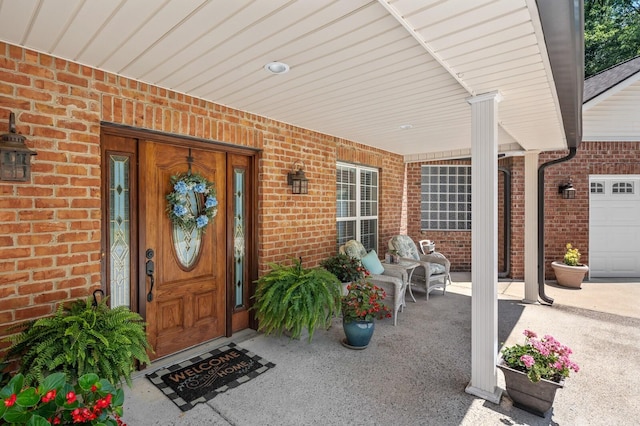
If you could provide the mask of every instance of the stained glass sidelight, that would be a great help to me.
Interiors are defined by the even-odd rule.
[[[114,155],[110,155],[109,204],[110,266],[110,307],[125,306],[130,307],[130,284],[131,280],[130,247],[131,240],[130,227],[130,214],[129,157]]]
[[[235,308],[241,308],[244,304],[244,298],[245,284],[244,280],[245,262],[245,218],[244,207],[245,185],[245,171],[242,169],[234,169],[233,179],[234,191],[233,207],[234,209],[234,272],[235,294]]]

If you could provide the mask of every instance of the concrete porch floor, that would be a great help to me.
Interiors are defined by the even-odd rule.
[[[414,425],[603,425],[635,423],[640,409],[640,342],[640,282],[586,281],[580,290],[564,288],[551,283],[545,287],[547,295],[555,299],[553,306],[519,303],[524,295],[523,282],[502,281],[498,282],[499,314],[498,343],[522,343],[524,328],[551,335],[574,350],[573,358],[582,370],[571,376],[556,396],[553,408],[542,418],[513,407],[506,392],[498,406],[463,392],[470,379],[471,357],[471,291],[470,274],[453,274],[454,285],[448,287],[445,296],[437,290],[431,293],[429,301],[416,289],[417,303],[408,302],[395,328],[391,320],[378,321],[372,342],[366,350],[350,350],[339,344],[344,334],[337,318],[330,329],[316,332],[312,344],[246,331],[155,363],[146,371],[135,374],[133,388],[126,388],[124,421],[131,426],[146,425]],[[276,367],[256,378],[184,413],[145,378],[144,374],[228,342],[232,341],[274,363]],[[502,373],[498,370],[498,386],[505,388]]]

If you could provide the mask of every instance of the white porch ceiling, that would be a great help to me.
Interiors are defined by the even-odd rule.
[[[404,155],[407,161],[443,156],[465,155],[469,151],[471,127],[469,96],[499,90],[504,98],[499,107],[500,143],[504,149],[558,149],[567,147],[535,0],[115,0],[0,0],[0,39],[4,41],[249,112]],[[269,75],[262,67],[273,60],[288,63],[292,69],[285,75]],[[399,128],[406,124],[414,126],[407,131]]]

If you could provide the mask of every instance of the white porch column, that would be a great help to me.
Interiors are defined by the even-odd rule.
[[[537,274],[538,254],[538,209],[537,200],[538,192],[537,175],[539,151],[526,151],[524,157],[524,180],[525,185],[524,204],[525,208],[524,217],[524,279],[525,285],[523,303],[537,303],[538,299],[538,278]]]
[[[498,253],[497,248],[498,226],[497,213],[498,179],[497,174],[498,156],[498,104],[501,96],[497,91],[468,98],[472,112],[471,154],[472,168],[472,322],[472,361],[471,381],[467,387],[466,392],[495,403],[499,403],[502,391],[497,385],[497,370],[496,366],[498,346],[497,319],[497,307]]]

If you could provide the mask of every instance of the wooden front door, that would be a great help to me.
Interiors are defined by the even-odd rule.
[[[222,152],[164,144],[148,140],[139,140],[139,208],[141,220],[140,239],[140,251],[143,255],[139,265],[145,276],[144,297],[140,302],[145,305],[148,339],[154,351],[150,358],[155,359],[226,334],[226,237],[225,233],[226,179],[226,155]],[[203,176],[209,181],[215,183],[218,206],[217,214],[200,235],[199,252],[194,254],[193,249],[186,262],[183,254],[178,253],[184,246],[196,244],[193,239],[174,230],[174,226],[167,214],[167,195],[174,190],[170,182],[171,176],[189,171],[189,155],[193,160],[190,170]]]

